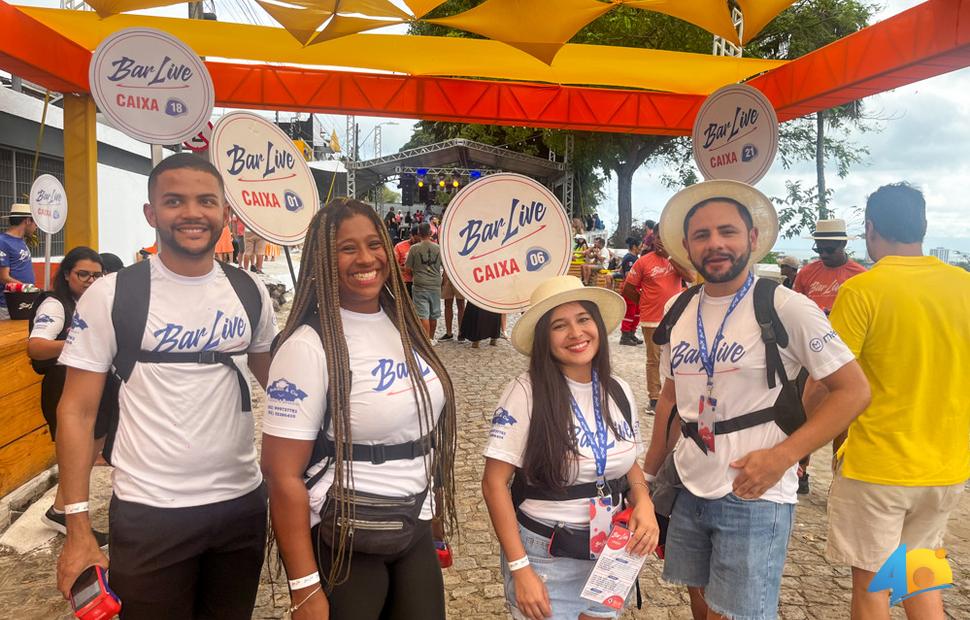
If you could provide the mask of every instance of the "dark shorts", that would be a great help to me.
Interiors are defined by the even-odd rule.
[[[350,574],[348,579],[328,593],[331,620],[445,620],[444,583],[433,540],[430,521],[421,521],[413,543],[403,552],[389,557],[355,552],[351,557]],[[325,580],[331,565],[331,548],[319,541],[318,526],[310,530],[321,575]]]
[[[110,586],[122,601],[121,619],[126,620],[162,620],[199,618],[225,620],[250,619],[253,610],[264,556],[266,533],[267,495],[265,484],[238,499],[185,508],[157,508],[112,497],[109,509]]]

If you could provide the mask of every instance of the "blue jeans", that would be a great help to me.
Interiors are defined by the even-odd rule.
[[[704,589],[704,597],[710,609],[733,620],[762,620],[776,617],[783,569],[794,516],[794,504],[783,504],[761,500],[742,500],[732,493],[719,499],[710,500],[697,497],[682,489],[675,504],[667,536],[663,576],[666,581]]]
[[[594,618],[615,619],[622,613],[589,600],[581,598],[580,594],[595,564],[593,560],[582,560],[551,556],[548,551],[550,540],[527,529],[520,524],[519,529],[521,539],[532,568],[545,584],[549,596],[553,620],[575,620],[581,613]],[[511,614],[514,620],[525,618],[516,606],[516,597],[513,578],[503,552],[501,562],[507,602]],[[548,525],[554,523],[540,520]]]

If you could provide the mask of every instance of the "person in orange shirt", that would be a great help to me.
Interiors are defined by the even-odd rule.
[[[794,290],[807,296],[819,306],[826,314],[830,312],[841,284],[853,276],[865,272],[865,267],[848,258],[845,250],[847,241],[857,237],[847,235],[845,221],[841,219],[827,219],[817,221],[815,233],[810,237],[815,240],[814,251],[819,254],[819,260],[810,263],[799,271],[794,281]]]
[[[417,234],[417,226],[411,226],[410,231],[410,237],[402,241],[395,245],[394,250],[395,256],[398,263],[401,268],[401,272],[408,295],[411,296],[413,283],[413,275],[411,270],[405,266],[406,259],[412,245],[416,244],[421,241]]]
[[[659,368],[661,347],[653,342],[653,334],[663,317],[665,305],[670,298],[684,290],[683,280],[692,282],[695,276],[692,271],[672,261],[661,240],[658,226],[654,231],[654,250],[640,257],[627,275],[623,290],[623,296],[632,302],[640,304],[640,318],[643,337],[647,347],[646,370],[649,401],[648,413],[652,413],[661,392],[660,370]]]

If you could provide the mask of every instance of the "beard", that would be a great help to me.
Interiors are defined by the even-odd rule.
[[[731,262],[729,269],[722,273],[714,273],[706,268],[705,258],[697,263],[692,258],[691,262],[705,281],[713,283],[719,283],[728,282],[734,279],[747,270],[748,265],[751,255],[751,249],[750,242],[744,254],[736,256],[728,252],[719,252],[705,257],[709,258],[713,255],[728,258]]]
[[[213,254],[216,245],[221,234],[221,228],[217,231],[207,224],[203,222],[198,225],[209,229],[209,240],[202,248],[189,248],[179,243],[176,239],[177,232],[173,229],[156,228],[159,239],[164,247],[176,253],[192,257],[204,256],[208,254]]]

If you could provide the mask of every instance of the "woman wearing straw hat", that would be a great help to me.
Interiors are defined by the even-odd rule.
[[[530,359],[529,371],[513,380],[502,395],[494,415],[486,456],[483,491],[493,525],[502,547],[506,597],[514,618],[536,620],[549,617],[567,619],[616,618],[621,611],[579,597],[594,565],[591,556],[601,550],[612,524],[612,518],[622,510],[622,495],[633,510],[627,521],[631,532],[630,551],[640,554],[650,553],[657,544],[659,531],[642,470],[637,462],[642,449],[634,401],[629,386],[611,374],[607,337],[626,313],[622,297],[606,289],[585,287],[576,276],[559,276],[542,283],[533,293],[530,307],[512,331],[512,345]]]

